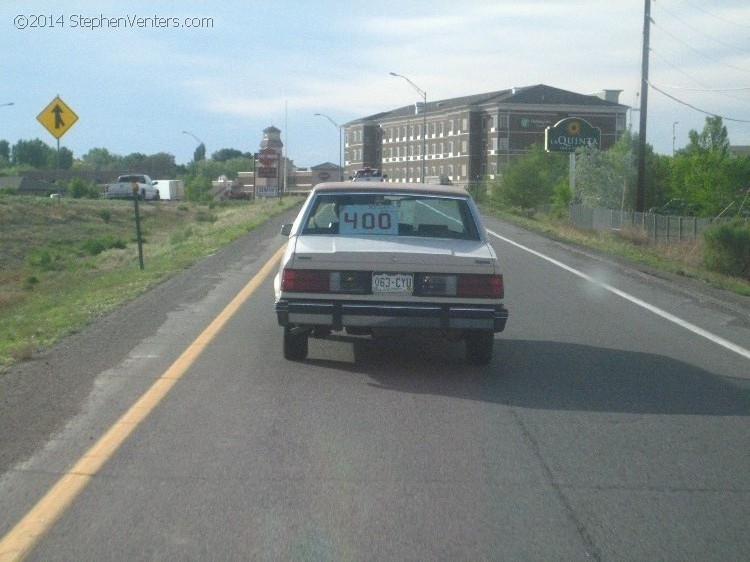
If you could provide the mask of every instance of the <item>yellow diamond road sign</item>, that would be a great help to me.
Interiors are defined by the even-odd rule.
[[[79,118],[58,96],[37,116],[37,120],[58,140]]]

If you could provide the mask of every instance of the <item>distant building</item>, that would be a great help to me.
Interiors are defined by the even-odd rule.
[[[733,145],[735,146],[729,145],[729,152],[736,156],[750,156],[750,145]]]
[[[303,195],[309,193],[316,184],[329,181],[339,181],[343,174],[340,166],[328,162],[308,168],[297,167],[284,153],[280,130],[272,125],[264,129],[259,151],[255,155],[255,170],[251,171],[239,172],[236,181],[223,176],[212,182],[212,195],[220,199],[240,199],[258,197],[274,197],[282,194]]]
[[[495,179],[512,159],[527,152],[533,144],[544,145],[545,129],[568,117],[582,118],[601,130],[601,148],[605,150],[611,147],[626,129],[626,117],[629,107],[618,103],[620,90],[605,90],[596,94],[586,95],[547,86],[542,84],[450,99],[423,102],[354,120],[345,124],[345,177],[349,176],[354,170],[368,166],[381,169],[390,181],[421,181],[423,161],[425,178],[445,178],[453,183],[465,185],[472,181]]]

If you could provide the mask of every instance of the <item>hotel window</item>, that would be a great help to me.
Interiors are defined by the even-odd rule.
[[[509,118],[507,114],[499,115],[498,128],[503,129],[508,129],[509,125]]]

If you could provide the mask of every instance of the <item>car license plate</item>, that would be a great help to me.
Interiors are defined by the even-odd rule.
[[[413,275],[409,274],[387,273],[374,273],[372,280],[372,293],[406,293],[411,294],[413,289]]]

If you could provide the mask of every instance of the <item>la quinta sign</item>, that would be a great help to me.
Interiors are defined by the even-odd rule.
[[[545,147],[548,152],[556,152],[573,153],[579,148],[589,147],[600,148],[601,140],[601,132],[600,128],[594,127],[584,119],[578,118],[567,118],[559,121],[552,127],[547,127],[545,131]]]

